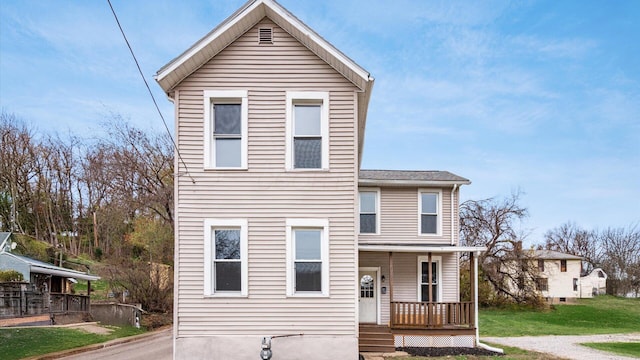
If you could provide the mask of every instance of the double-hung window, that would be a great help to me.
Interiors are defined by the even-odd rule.
[[[420,225],[419,233],[423,235],[440,235],[441,229],[441,193],[434,191],[419,191],[419,227]]]
[[[378,228],[379,224],[378,217],[378,206],[379,192],[374,190],[375,191],[360,191],[359,195],[360,227],[360,234],[374,234],[378,233]]]
[[[431,262],[428,261],[428,257],[420,256],[418,261],[419,289],[420,301],[425,302],[437,302],[441,298],[439,293],[440,289],[439,285],[440,273],[439,269],[441,260],[441,257],[432,257]],[[429,281],[429,266],[431,269],[431,281]],[[431,297],[429,297],[429,286],[431,286]]]
[[[247,105],[247,91],[239,90],[208,90],[204,92],[205,102],[205,168],[214,169],[243,169],[247,167],[247,118],[248,114]]]
[[[328,92],[287,92],[286,101],[287,134],[286,157],[286,166],[287,170],[298,169],[328,169],[328,143]]]
[[[287,219],[287,296],[328,296],[329,277],[328,254],[328,222],[324,220],[302,219]]]
[[[567,272],[567,260],[560,260],[560,271],[563,272]]]
[[[247,224],[246,220],[212,219],[206,219],[205,224],[205,279],[204,290],[206,296],[247,296]]]

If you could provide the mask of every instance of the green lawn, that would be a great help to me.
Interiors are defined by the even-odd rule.
[[[103,342],[117,338],[140,334],[145,332],[144,330],[133,328],[135,327],[113,327],[114,331],[108,335],[100,335],[68,328],[10,328],[0,329],[0,354],[2,354],[2,359],[6,360],[21,359],[27,357],[46,354],[50,353]]]
[[[479,315],[481,336],[526,336],[549,335],[580,335],[639,332],[640,328],[640,299],[634,299],[618,298],[610,296],[600,296],[592,299],[581,299],[577,305],[557,305],[549,310],[541,311],[522,309],[480,309]]]
[[[597,342],[599,343],[585,343],[581,344],[595,349],[618,354],[640,358],[640,342],[619,342],[603,343]]]

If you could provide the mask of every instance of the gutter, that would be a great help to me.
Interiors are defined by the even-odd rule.
[[[455,230],[454,215],[453,217],[454,211],[454,196],[455,192],[459,185],[458,184],[454,184],[451,192],[450,205],[451,214],[450,219],[451,225],[451,244],[449,245],[454,246],[455,244]]]
[[[474,319],[476,331],[475,337],[476,339],[476,346],[480,348],[502,354],[504,354],[504,350],[500,348],[496,348],[486,344],[481,343],[479,333],[479,320],[478,307],[479,309],[478,302],[478,276],[477,278],[478,270],[478,259],[479,253],[478,251],[474,257],[474,267],[476,276],[473,280],[474,286],[474,292],[475,296],[474,303],[474,313],[475,319]]]

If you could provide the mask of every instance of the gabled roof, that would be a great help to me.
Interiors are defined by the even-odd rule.
[[[462,177],[446,171],[417,171],[395,170],[360,170],[359,175],[359,185],[364,186],[427,186],[458,185],[467,185],[471,183],[468,179]]]
[[[180,55],[157,71],[156,79],[165,92],[169,92],[179,83],[194,71],[203,65],[260,21],[265,16],[269,18],[344,76],[363,91],[368,90],[373,80],[369,73],[332,45],[274,0],[250,0],[243,6],[205,36]]]
[[[254,26],[266,16],[351,82],[360,90],[358,94],[358,118],[359,140],[359,151],[361,155],[364,141],[364,131],[370,95],[374,80],[368,72],[331,44],[274,0],[250,0],[205,36],[180,55],[161,68],[155,75],[156,80],[162,88],[170,97],[174,88],[187,77],[206,63]]]
[[[100,280],[99,276],[89,274],[78,271],[57,266],[27,257],[14,254],[7,252],[2,252],[0,255],[12,257],[30,266],[30,272],[53,275],[69,278],[73,278],[91,281]]]
[[[532,250],[533,257],[537,259],[552,260],[582,260],[582,257],[574,255],[562,253],[557,251],[550,250],[546,250]]]

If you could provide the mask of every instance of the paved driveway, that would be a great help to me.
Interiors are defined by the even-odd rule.
[[[525,337],[482,337],[480,341],[521,348],[528,350],[552,354],[567,359],[590,360],[610,360],[637,359],[613,354],[600,351],[579,345],[580,343],[591,342],[627,342],[629,341],[640,342],[640,333],[632,334],[617,334],[597,335],[575,336],[547,336]]]
[[[62,358],[66,360],[145,360],[151,359],[154,360],[171,360],[173,352],[172,330],[169,328],[148,337],[143,338],[139,340],[119,344]]]

